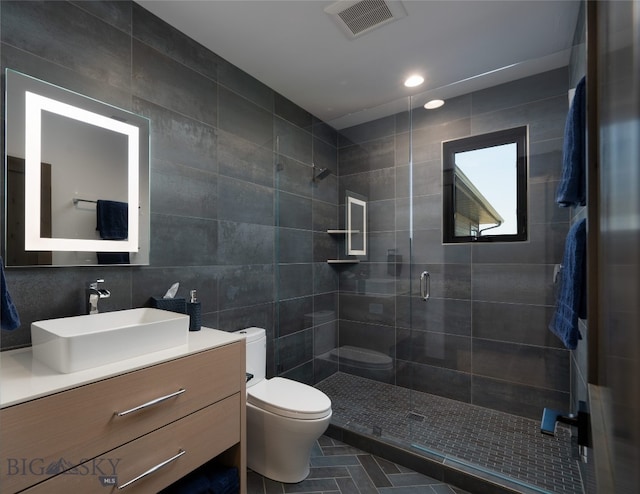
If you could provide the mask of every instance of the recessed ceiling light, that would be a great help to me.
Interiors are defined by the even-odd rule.
[[[440,107],[444,105],[445,103],[444,101],[439,99],[428,101],[424,106],[425,109],[435,109]]]
[[[418,75],[412,75],[405,80],[404,85],[407,87],[416,87],[420,85],[424,82],[424,78],[422,76]]]

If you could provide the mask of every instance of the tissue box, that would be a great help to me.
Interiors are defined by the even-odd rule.
[[[186,314],[186,298],[163,298],[151,297],[151,306],[155,308],[179,313]]]

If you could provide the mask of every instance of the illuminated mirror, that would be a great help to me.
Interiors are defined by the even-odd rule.
[[[356,255],[363,256],[367,255],[367,203],[365,197],[351,192],[346,192],[346,217],[345,221],[346,229],[346,245],[347,255]]]
[[[7,136],[6,155],[6,215],[5,258],[7,266],[46,265],[149,264],[149,121],[145,118],[11,70],[6,71],[6,117]],[[109,221],[117,222],[117,232],[110,231]]]
[[[527,239],[527,127],[511,129],[449,141],[443,143],[443,243],[490,241],[523,241]]]

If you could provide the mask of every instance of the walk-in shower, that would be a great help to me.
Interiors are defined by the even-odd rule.
[[[291,162],[278,180],[277,217],[287,221],[278,224],[274,352],[276,373],[316,385],[332,399],[332,434],[359,447],[406,460],[416,470],[417,460],[425,460],[425,471],[460,479],[471,493],[473,480],[496,488],[490,492],[557,493],[582,494],[582,473],[573,451],[570,428],[561,426],[554,437],[540,434],[542,409],[573,410],[571,355],[547,328],[554,305],[553,267],[561,262],[563,243],[570,224],[569,212],[555,205],[555,190],[560,176],[564,125],[568,108],[568,94],[584,72],[584,23],[581,15],[572,56],[545,70],[520,71],[524,67],[540,67],[542,60],[525,61],[504,71],[519,70],[517,76],[501,80],[500,70],[492,72],[490,85],[460,91],[464,84],[409,96],[396,112],[356,126],[312,135],[315,153],[322,153],[322,168],[312,165],[312,181],[308,179],[309,166]],[[506,130],[525,129],[527,138],[527,183],[526,240],[443,243],[443,142]],[[345,217],[347,191],[366,198],[367,253],[345,256],[348,228]],[[474,204],[497,206],[491,196],[467,186],[468,197],[479,199],[464,210],[470,221]],[[430,274],[430,297],[421,293],[420,274],[426,271]],[[422,105],[438,96],[446,105],[429,111]],[[312,229],[305,229],[303,219],[311,221]]]

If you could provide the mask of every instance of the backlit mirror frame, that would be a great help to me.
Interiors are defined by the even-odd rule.
[[[7,68],[6,73],[6,123],[7,151],[5,155],[5,188],[8,182],[9,139],[17,135],[23,140],[25,189],[24,220],[25,230],[24,235],[25,251],[75,252],[127,252],[131,254],[130,265],[149,265],[149,119]],[[128,207],[128,237],[122,240],[110,240],[75,238],[53,238],[41,236],[41,165],[46,159],[42,154],[42,120],[43,112],[122,135],[126,142],[127,175],[122,181],[126,180],[127,204],[139,207]],[[56,265],[98,265],[98,262],[85,262],[54,264],[36,264],[40,266]],[[11,126],[17,123],[24,126],[24,135]],[[24,111],[24,120],[15,117],[16,113]],[[8,230],[8,222],[5,216],[5,226]],[[107,190],[104,198],[110,198]],[[92,203],[98,198],[89,198]],[[5,239],[10,234],[6,230]]]
[[[526,241],[528,237],[528,216],[527,212],[528,198],[528,126],[514,128],[442,142],[443,218],[443,243],[486,242],[501,242]],[[462,235],[456,234],[456,216],[458,212],[456,208],[456,195],[461,186],[471,190],[476,188],[457,172],[456,161],[456,154],[511,144],[516,144],[515,161],[515,210],[516,224],[515,233],[509,234],[500,234]],[[486,170],[489,177],[495,177],[496,170]],[[477,196],[482,195],[476,190]],[[491,205],[487,204],[489,210]],[[485,230],[490,231],[491,227]]]
[[[345,215],[346,237],[346,254],[356,256],[367,256],[367,200],[364,196],[348,191],[347,190],[345,200]]]

